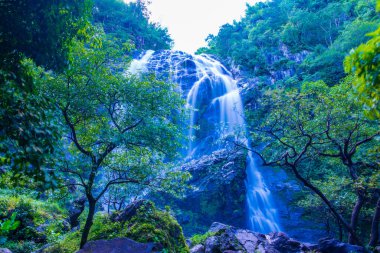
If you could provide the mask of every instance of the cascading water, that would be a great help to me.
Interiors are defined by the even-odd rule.
[[[139,59],[133,61],[130,69],[131,73],[150,71],[155,72],[156,76],[177,83],[187,102],[187,107],[191,108],[189,137],[196,137],[190,138],[188,149],[188,159],[217,149],[222,147],[213,144],[227,136],[231,136],[241,142],[249,143],[245,135],[236,135],[237,131],[245,133],[245,125],[243,105],[237,84],[228,70],[218,61],[207,55],[191,55],[181,52],[162,51],[156,52],[148,51]],[[246,173],[247,177],[245,181],[248,222],[247,226],[254,231],[265,233],[273,231],[279,231],[277,212],[273,205],[270,192],[265,184],[252,152],[248,152]],[[199,126],[198,130],[193,126]]]

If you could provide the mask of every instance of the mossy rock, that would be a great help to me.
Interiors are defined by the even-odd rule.
[[[111,215],[103,214],[100,213],[96,214],[89,236],[89,241],[119,238],[129,238],[138,242],[145,243],[152,242],[161,244],[164,248],[163,252],[184,253],[189,252],[181,227],[176,220],[172,217],[168,211],[161,211],[157,209],[152,202],[145,201],[147,202],[145,204],[140,206],[135,214],[129,220],[123,221],[114,221],[115,214]],[[48,248],[42,252],[46,253],[72,253],[78,251],[81,235],[81,231],[77,231],[67,235],[61,242]]]

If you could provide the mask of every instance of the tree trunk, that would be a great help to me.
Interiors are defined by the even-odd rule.
[[[84,228],[82,234],[80,245],[81,250],[82,249],[86,243],[87,241],[90,230],[93,223],[93,220],[95,212],[96,201],[92,196],[88,196],[89,207],[89,211]]]
[[[295,165],[291,165],[292,170],[296,177],[298,179],[307,187],[319,196],[321,199],[327,206],[332,213],[334,215],[338,222],[340,222],[347,231],[348,233],[352,234],[352,238],[356,241],[358,245],[362,245],[359,238],[357,237],[355,232],[352,228],[344,219],[335,209],[332,204],[322,192],[310,182],[306,179],[302,177],[302,176],[297,169]]]
[[[343,241],[343,230],[342,225],[340,221],[338,221],[339,233],[339,240],[342,241]]]
[[[356,232],[359,216],[362,206],[363,208],[364,200],[364,194],[361,190],[357,190],[357,195],[358,197],[356,203],[352,212],[350,225],[352,229]],[[351,233],[349,233],[348,238],[348,243],[352,244],[356,244],[356,242],[353,237]]]
[[[371,230],[371,234],[370,239],[369,246],[375,247],[377,244],[379,240],[379,232],[380,214],[380,197],[377,202],[377,203],[375,211],[372,222]]]

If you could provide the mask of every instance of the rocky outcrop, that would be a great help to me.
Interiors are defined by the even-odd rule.
[[[139,243],[134,241],[127,238],[119,238],[111,240],[101,240],[88,242],[83,248],[76,253],[108,253],[106,252],[113,253],[148,253],[161,252],[162,246],[158,244],[152,243]]]
[[[0,248],[0,253],[12,253],[9,249],[5,248]]]
[[[288,237],[285,233],[280,232],[276,232],[268,234],[262,234],[243,229],[239,229],[219,223],[214,223],[211,227],[209,231],[212,236],[208,237],[202,244],[195,245],[191,247],[191,252],[196,253],[217,253],[221,252],[226,253],[305,253],[309,252],[320,253],[360,253],[365,251],[362,247],[346,244],[333,239],[323,239],[317,244],[313,244],[303,243]]]
[[[193,177],[188,183],[193,187],[187,191],[183,199],[175,199],[169,196],[162,194],[154,197],[154,201],[162,205],[170,205],[175,214],[177,219],[183,228],[185,235],[189,235],[206,232],[213,221],[225,222],[237,226],[244,226],[245,222],[245,191],[244,182],[246,175],[246,153],[240,152],[225,150],[216,151],[211,154],[189,162],[183,165],[181,169],[190,173]]]

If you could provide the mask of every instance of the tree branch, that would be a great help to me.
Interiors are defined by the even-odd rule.
[[[95,158],[93,154],[89,151],[83,148],[80,144],[77,138],[75,127],[70,120],[67,111],[69,105],[68,105],[63,109],[61,109],[66,122],[70,129],[72,140],[77,148],[78,148],[78,150],[87,156],[94,160]]]

